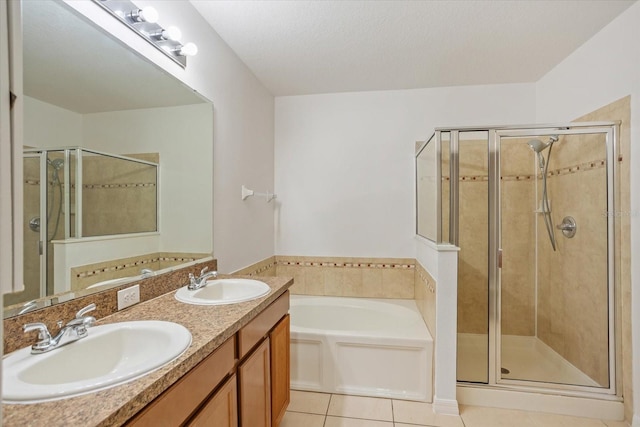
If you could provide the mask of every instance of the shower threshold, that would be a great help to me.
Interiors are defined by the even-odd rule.
[[[596,387],[600,387],[600,385],[536,337],[532,336],[526,336],[504,335],[502,339],[502,368],[508,367],[508,374],[502,371],[501,378],[507,379],[554,383]],[[484,383],[488,381],[488,338],[486,334],[458,333],[457,381]]]

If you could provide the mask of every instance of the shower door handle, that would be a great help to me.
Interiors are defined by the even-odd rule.
[[[502,268],[502,249],[498,249],[497,254],[497,260],[498,268]]]

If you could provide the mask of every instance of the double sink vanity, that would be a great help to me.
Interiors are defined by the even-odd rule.
[[[3,420],[5,426],[43,425],[52,426],[244,426],[249,427],[278,426],[289,402],[289,288],[293,282],[290,278],[262,277],[258,280],[233,276],[218,278],[205,275],[192,290],[185,286],[96,320],[91,316],[92,305],[84,308],[52,338],[45,324],[32,322],[25,329],[39,331],[32,334],[34,350],[28,346],[8,354],[3,361]],[[27,320],[37,319],[37,311]],[[198,280],[191,275],[191,286]]]

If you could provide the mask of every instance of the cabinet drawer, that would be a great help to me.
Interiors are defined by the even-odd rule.
[[[282,317],[286,315],[289,309],[289,291],[287,291],[255,318],[238,332],[238,356],[241,361],[257,343],[263,339]]]
[[[127,425],[136,427],[145,426],[153,427],[164,426],[175,426],[180,425],[188,419],[191,415],[226,376],[234,370],[235,364],[235,336],[230,338],[210,355],[185,375],[178,381],[135,416]]]

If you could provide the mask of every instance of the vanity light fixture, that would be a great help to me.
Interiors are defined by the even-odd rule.
[[[172,26],[165,29],[161,29],[154,33],[149,33],[148,35],[155,38],[159,40],[167,40],[178,41],[182,38],[182,34],[180,29],[176,26]]]
[[[126,16],[126,17],[134,22],[140,22],[157,23],[159,15],[156,9],[152,7],[146,7],[142,9],[135,9],[130,11]]]
[[[179,48],[179,52],[177,52],[181,55],[188,56],[194,56],[197,54],[198,50],[197,46],[193,43],[189,42],[191,43],[187,43]]]
[[[158,24],[159,15],[156,9],[152,7],[148,7],[140,8],[132,2],[128,0],[92,0],[96,3],[109,12],[136,33],[142,37],[182,67],[186,69],[186,57],[196,55],[198,50],[197,47],[193,42],[182,44],[180,41],[182,34],[179,28],[172,26],[165,29]]]

